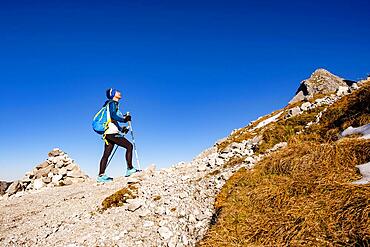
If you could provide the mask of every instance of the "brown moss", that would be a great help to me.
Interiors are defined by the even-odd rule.
[[[133,199],[136,198],[137,188],[137,187],[133,185],[129,185],[128,187],[118,190],[118,191],[104,199],[102,203],[102,206],[100,210],[101,212],[113,207],[116,207],[123,206],[125,202],[129,199]]]

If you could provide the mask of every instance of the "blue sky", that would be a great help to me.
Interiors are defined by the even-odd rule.
[[[159,167],[167,167],[177,162],[190,159],[236,128],[242,127],[258,117],[286,105],[303,79],[307,78],[316,68],[323,67],[340,76],[356,80],[364,77],[370,70],[370,3],[365,1],[134,1],[0,1],[0,77],[1,87],[0,108],[2,136],[0,140],[0,180],[10,180],[18,178],[46,158],[48,151],[55,147],[63,148],[90,176],[96,176],[103,149],[103,143],[91,128],[92,117],[105,100],[104,90],[109,87],[115,87],[123,91],[122,111],[131,111],[140,156],[144,166],[154,163]],[[120,149],[107,171],[108,175],[121,176],[125,170],[124,152]]]

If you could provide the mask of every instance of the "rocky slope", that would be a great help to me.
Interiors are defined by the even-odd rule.
[[[332,104],[345,95],[356,91],[363,82],[344,88],[338,84],[336,88],[330,88],[330,93],[316,99],[293,104],[285,108],[252,122],[248,127],[233,131],[231,135],[203,152],[189,163],[181,163],[166,169],[156,170],[153,166],[130,178],[120,177],[108,184],[98,184],[93,180],[85,177],[85,181],[57,187],[46,186],[1,197],[0,204],[0,245],[5,246],[151,246],[193,246],[202,239],[210,225],[215,223],[218,213],[214,207],[215,198],[231,175],[241,168],[250,169],[255,163],[287,145],[284,141],[278,141],[263,143],[263,137],[257,133],[262,129],[267,128],[274,123],[288,120],[305,112],[318,111],[311,124],[319,121],[325,107]],[[321,84],[330,83],[334,76],[329,76],[320,81]],[[32,173],[32,179],[42,179],[46,176],[35,176],[39,168]],[[315,76],[321,73],[327,75],[327,71],[317,71]],[[68,172],[59,180],[68,178]],[[54,176],[60,173],[55,171]]]

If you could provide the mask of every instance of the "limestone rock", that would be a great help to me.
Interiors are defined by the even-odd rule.
[[[65,153],[58,148],[55,148],[47,154],[49,155],[47,156],[51,157],[55,157],[61,155],[62,155]]]
[[[7,194],[10,195],[17,193],[17,192],[22,190],[23,188],[23,186],[20,180],[16,180],[18,181],[15,181],[10,185],[6,191]]]
[[[129,199],[127,200],[128,206],[128,210],[132,212],[133,212],[140,208],[144,204],[142,200],[136,199]]]
[[[335,75],[324,69],[317,69],[311,76],[311,77],[301,82],[300,86],[297,91],[295,96],[293,98],[289,103],[292,104],[314,96],[314,95],[321,94],[335,93],[339,87],[347,87],[347,83],[341,78]]]
[[[295,106],[297,107],[294,107],[288,110],[288,112],[286,116],[286,118],[293,117],[301,113],[302,112],[300,107],[299,106]]]
[[[42,178],[38,178],[40,179],[35,179],[33,185],[34,189],[38,190],[44,187],[45,185],[45,184],[42,180]]]
[[[312,105],[310,102],[304,102],[300,107],[300,108],[302,111],[306,111],[309,110]]]
[[[62,178],[63,176],[59,174],[55,175],[52,177],[52,183],[57,184],[59,184],[59,182]]]
[[[2,181],[0,181],[0,195],[4,195],[9,186],[13,183],[10,182]]]
[[[336,95],[339,96],[345,95],[348,94],[350,89],[348,88],[350,87],[344,86],[339,86],[337,90],[336,91]]]
[[[170,239],[173,235],[172,231],[167,227],[165,226],[163,226],[159,228],[158,231],[158,232],[163,239],[166,240]]]
[[[47,167],[48,165],[49,167],[49,163],[45,161],[46,162],[43,162],[35,167],[37,168],[35,169],[42,169]]]

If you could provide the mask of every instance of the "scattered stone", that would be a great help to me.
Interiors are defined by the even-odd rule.
[[[165,226],[163,226],[159,228],[158,231],[158,232],[163,239],[166,240],[170,239],[173,235],[173,234],[169,228]]]
[[[309,110],[312,105],[310,102],[305,102],[301,105],[300,109],[303,111],[305,111]]]
[[[150,221],[144,221],[143,226],[144,228],[148,228],[154,226],[154,222]]]
[[[37,190],[38,190],[44,187],[45,185],[45,184],[42,180],[42,178],[37,178],[39,179],[35,179],[33,183],[33,188]]]
[[[142,200],[136,199],[129,199],[127,200],[128,206],[128,210],[132,212],[133,212],[140,208],[144,204]]]
[[[129,184],[133,184],[138,183],[141,181],[139,179],[131,176],[129,178],[128,176],[127,183]]]

